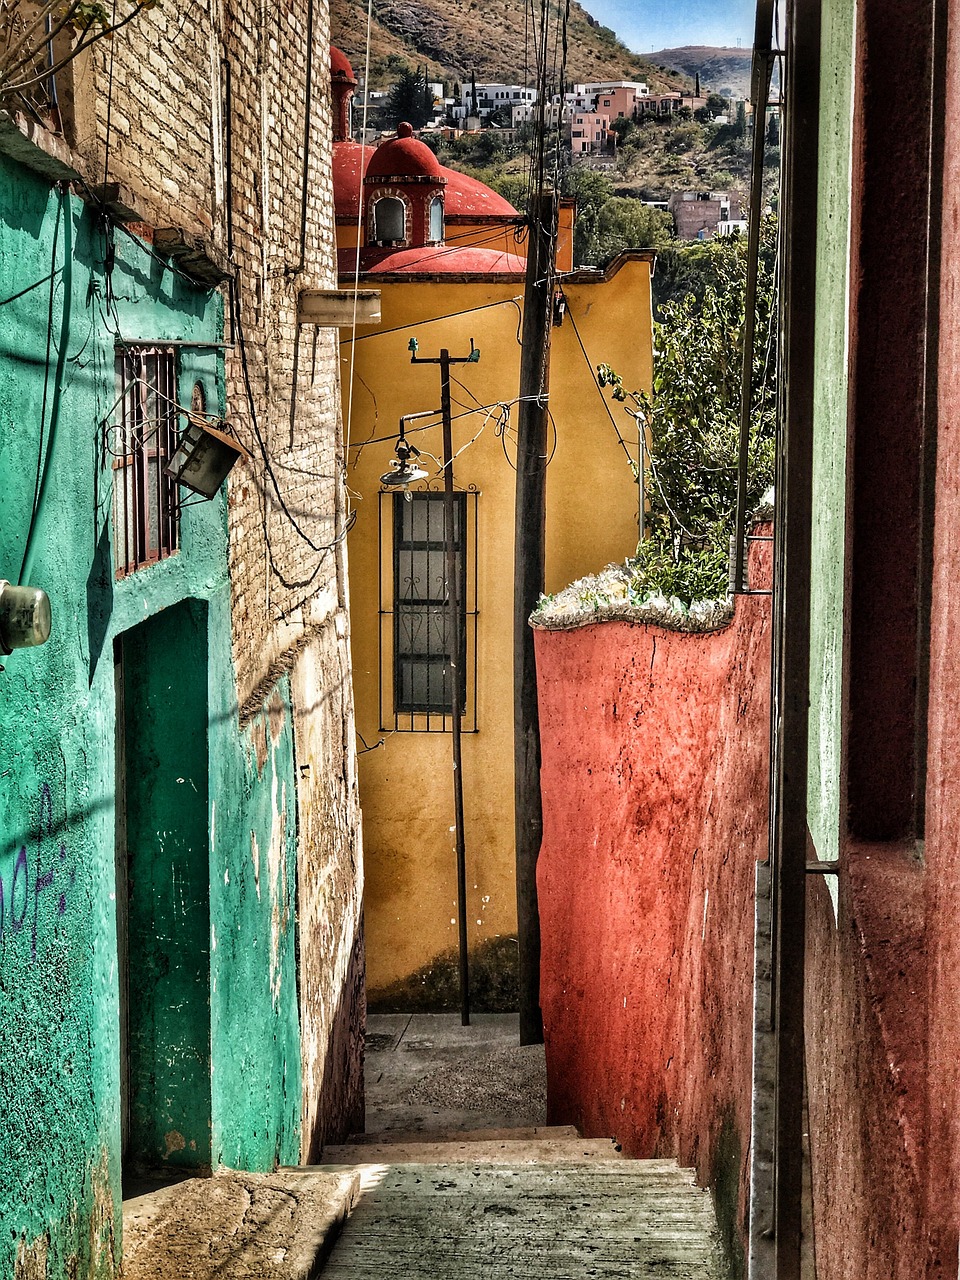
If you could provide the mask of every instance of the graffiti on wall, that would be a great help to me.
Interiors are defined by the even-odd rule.
[[[50,787],[44,783],[40,789],[38,821],[31,841],[5,853],[0,862],[0,942],[25,933],[30,938],[31,960],[36,959],[39,934],[45,922],[56,921],[67,912],[76,879],[76,867],[68,865],[67,842],[58,838],[53,813],[53,802]],[[48,893],[56,904],[52,913],[47,909]]]

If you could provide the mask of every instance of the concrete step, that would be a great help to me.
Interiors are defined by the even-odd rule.
[[[721,1280],[724,1271],[710,1195],[696,1187],[691,1173],[668,1161],[605,1161],[497,1164],[479,1160],[440,1164],[361,1165],[364,1191],[323,1271],[324,1280],[379,1280],[383,1276],[403,1275],[405,1280],[577,1280]]]
[[[123,1190],[123,1280],[243,1280],[312,1280],[362,1189],[359,1169],[290,1170],[268,1175],[222,1171],[210,1176],[143,1180]]]
[[[612,1139],[584,1139],[577,1137],[517,1139],[513,1138],[427,1141],[432,1135],[422,1134],[419,1141],[406,1143],[400,1142],[352,1144],[325,1148],[321,1165],[315,1166],[318,1170],[332,1166],[345,1166],[378,1163],[394,1165],[431,1165],[457,1162],[532,1165],[540,1163],[585,1163],[623,1159]]]
[[[456,1142],[463,1143],[487,1141],[531,1141],[537,1139],[579,1139],[580,1135],[575,1125],[561,1126],[540,1126],[509,1128],[489,1128],[470,1130],[447,1128],[381,1130],[376,1132],[350,1135],[347,1145],[365,1145],[406,1144],[427,1141],[434,1143]]]

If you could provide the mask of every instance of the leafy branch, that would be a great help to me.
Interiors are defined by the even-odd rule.
[[[690,293],[664,306],[661,321],[654,327],[654,372],[652,392],[630,390],[609,365],[599,365],[598,378],[637,423],[646,452],[646,537],[637,550],[635,573],[652,587],[688,600],[724,594],[729,540],[734,529],[737,493],[747,256],[747,240],[732,236],[709,245],[710,280],[699,303]],[[770,216],[764,224],[757,304],[757,339],[751,370],[751,415],[748,476],[748,505],[755,508],[773,481],[776,419],[775,267],[776,219]]]
[[[111,6],[100,0],[16,0],[4,0],[0,10],[0,100],[14,94],[22,94],[44,83],[97,41],[110,37],[144,10],[156,7],[160,0],[117,0]]]

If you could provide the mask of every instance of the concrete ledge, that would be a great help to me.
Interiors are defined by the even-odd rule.
[[[286,1169],[271,1175],[221,1171],[210,1177],[195,1177],[176,1182],[145,1182],[132,1188],[123,1205],[123,1280],[254,1280],[314,1280],[360,1194],[360,1176],[356,1170],[312,1170]]]
[[[0,109],[0,152],[18,161],[50,181],[76,180],[81,177],[74,153],[63,139],[21,114]]]

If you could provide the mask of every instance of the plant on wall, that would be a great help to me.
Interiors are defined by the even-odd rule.
[[[688,294],[666,304],[654,331],[654,371],[652,392],[627,390],[617,372],[601,364],[598,378],[633,417],[646,439],[646,533],[631,569],[639,585],[688,601],[723,595],[726,591],[727,561],[736,512],[747,257],[747,238],[736,236],[715,240],[709,247],[713,275],[700,301]],[[748,509],[757,507],[773,480],[776,412],[775,262],[776,219],[770,215],[764,222],[757,299],[757,336],[752,369],[748,485]]]

